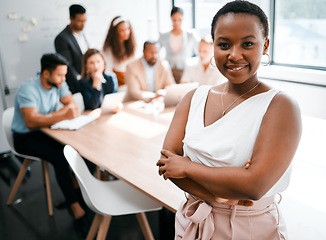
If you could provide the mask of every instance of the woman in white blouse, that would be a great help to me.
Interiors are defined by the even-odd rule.
[[[198,47],[199,37],[194,30],[186,30],[182,29],[183,14],[183,10],[178,7],[173,7],[171,11],[171,17],[173,28],[171,31],[161,34],[160,35],[159,42],[161,46],[165,48],[166,54],[166,59],[169,63],[172,69],[173,75],[177,83],[179,83],[184,69],[185,69],[187,59],[192,57],[197,51]]]
[[[117,15],[112,21],[105,40],[103,47],[103,54],[105,58],[106,66],[106,73],[114,72],[117,76],[119,86],[120,86],[125,84],[125,73],[127,65],[133,60],[135,59],[136,43],[135,39],[131,25],[129,21],[123,17]]]

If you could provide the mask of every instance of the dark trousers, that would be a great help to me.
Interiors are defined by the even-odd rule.
[[[77,202],[77,196],[74,187],[70,172],[70,168],[68,163],[64,156],[63,151],[64,145],[63,145],[40,131],[33,131],[29,133],[23,134],[14,133],[14,145],[17,152],[23,154],[38,157],[52,164],[54,168],[55,173],[57,181],[63,193],[67,203],[70,204]]]
[[[159,239],[162,240],[173,240],[175,236],[175,214],[167,209],[163,207],[159,212]]]

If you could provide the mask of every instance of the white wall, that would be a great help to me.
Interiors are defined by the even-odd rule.
[[[297,83],[286,82],[278,80],[262,79],[262,81],[269,85],[274,87],[285,92],[293,97],[298,103],[300,107],[302,115],[312,116],[318,118],[326,119],[326,87],[321,87],[303,84]]]
[[[263,81],[272,86],[287,93],[293,97],[298,103],[300,107],[302,114],[313,117],[319,118],[326,119],[326,71],[322,71],[314,70],[293,68],[276,66],[270,66],[268,67],[261,67],[259,71],[259,76]]]
[[[14,0],[1,0],[0,15],[0,44],[1,62],[4,72],[5,80],[9,88],[17,88],[24,81],[34,75],[39,71],[40,65],[39,60],[44,53],[54,52],[54,40],[57,34],[65,28],[69,23],[69,6],[76,1],[70,0],[58,0],[54,1],[32,0],[28,1]],[[91,47],[101,49],[111,21],[116,15],[121,15],[130,20],[134,30],[137,44],[137,56],[141,56],[143,42],[149,38],[154,38],[157,34],[157,1],[147,0],[140,0],[136,1],[130,0],[119,1],[111,0],[82,0],[78,2],[86,8],[87,21],[85,28],[85,34]],[[18,41],[20,35],[26,36],[26,41]],[[32,19],[36,19],[38,24],[33,24]],[[13,17],[8,17],[10,12]]]

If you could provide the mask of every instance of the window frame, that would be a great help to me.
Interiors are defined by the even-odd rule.
[[[269,51],[271,59],[270,65],[273,66],[278,66],[288,68],[288,67],[292,68],[307,69],[323,71],[326,71],[326,65],[325,67],[310,65],[289,64],[285,63],[278,63],[274,61],[275,57],[274,51],[275,47],[274,35],[275,31],[275,17],[276,19],[275,12],[276,0],[269,0],[270,4],[270,11],[268,15],[269,19],[270,27],[270,46]],[[196,13],[197,1],[195,0],[191,0],[192,6],[192,27],[196,29]],[[172,0],[172,8],[173,6],[174,8],[176,0]]]

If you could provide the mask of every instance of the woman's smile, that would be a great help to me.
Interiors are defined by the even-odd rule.
[[[227,63],[226,67],[229,71],[234,72],[240,72],[240,71],[245,69],[245,68],[250,65],[245,64],[247,65],[245,65],[241,64],[243,65],[228,64]]]

